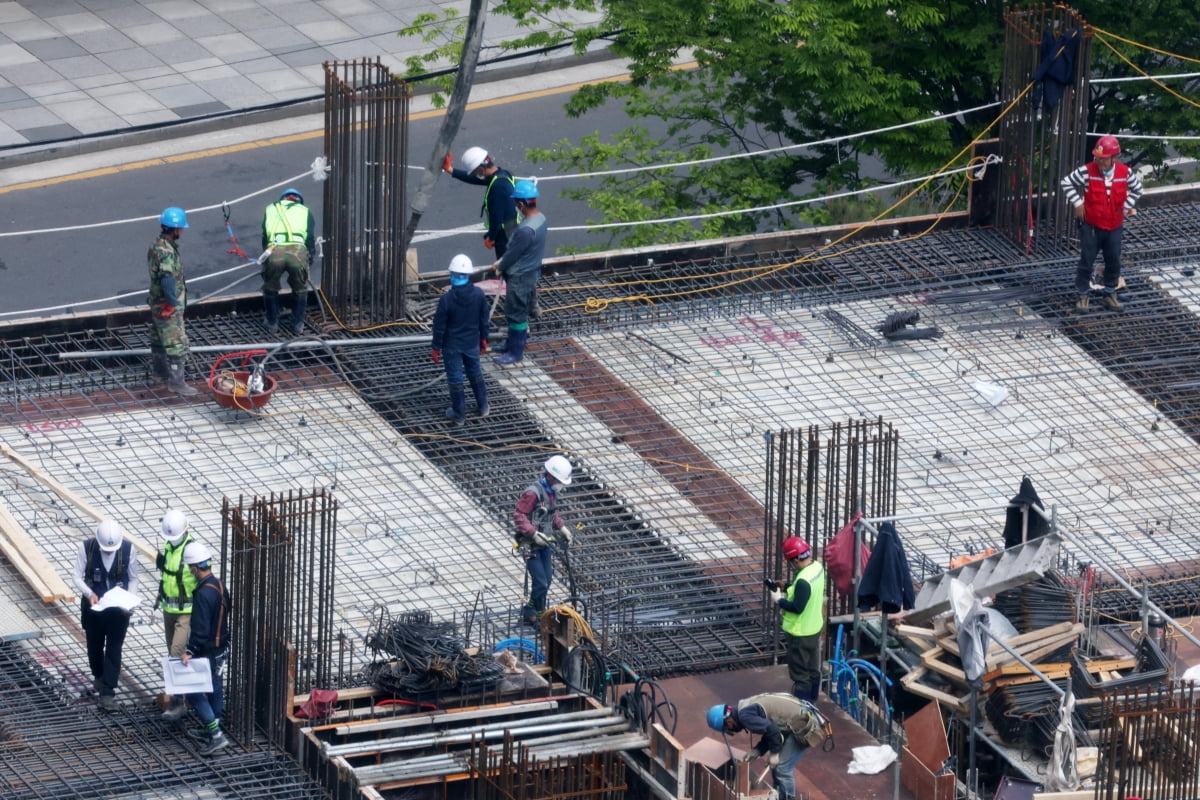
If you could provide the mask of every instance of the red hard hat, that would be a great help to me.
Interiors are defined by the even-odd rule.
[[[782,552],[786,560],[805,558],[811,554],[811,549],[808,543],[799,537],[791,536],[782,541]]]
[[[1093,151],[1093,155],[1099,157],[1115,157],[1121,153],[1120,145],[1116,137],[1111,135],[1105,135],[1099,139]]]

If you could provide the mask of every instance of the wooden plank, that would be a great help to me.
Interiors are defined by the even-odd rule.
[[[1030,677],[1030,670],[1024,665],[1018,662],[1001,665],[985,674],[983,679],[987,682],[1000,681],[1010,677]],[[1083,663],[1087,672],[1095,674],[1108,670],[1133,669],[1136,665],[1136,660],[1131,658],[1092,661]],[[1071,663],[1056,662],[1036,665],[1039,670],[1051,677],[1065,677],[1072,667]],[[1012,685],[1010,684],[998,683],[998,685]]]
[[[901,683],[912,693],[934,700],[955,710],[963,709],[965,699],[920,683],[919,679],[926,674],[927,668],[922,666],[910,671],[901,678]]]
[[[1083,625],[1069,621],[1060,623],[1005,639],[1005,644],[1020,651],[1022,646],[1032,642],[1035,643],[1043,639],[1062,634],[1074,629],[1077,624],[1082,632]]]
[[[5,553],[34,589],[42,595],[43,602],[50,603],[60,599],[70,602],[75,600],[75,594],[37,547],[18,522],[4,506],[0,504],[0,528],[3,532],[0,542],[7,542],[9,546],[4,547]]]
[[[33,478],[97,523],[110,516],[89,503],[84,499],[62,484],[39,467],[4,444],[0,443],[0,453],[27,471]],[[126,530],[124,534],[125,540],[130,542],[135,550],[152,561],[157,557],[157,550]]]
[[[965,688],[970,688],[963,670],[942,661],[936,657],[935,652],[939,654],[943,651],[939,647],[921,654],[921,659],[923,666],[930,671],[943,675]]]

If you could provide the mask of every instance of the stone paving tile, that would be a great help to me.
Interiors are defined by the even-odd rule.
[[[267,10],[259,8],[231,11],[223,15],[225,19],[238,29],[247,32],[255,31],[261,29],[269,29],[266,35],[272,37],[291,30],[289,25],[282,18]]]
[[[149,77],[135,81],[135,85],[139,88],[146,91],[171,87],[188,86],[192,85],[189,79],[177,73],[173,72],[169,74]]]
[[[291,67],[299,67],[320,66],[324,61],[334,60],[333,54],[324,48],[315,46],[301,50],[276,53],[280,60]]]
[[[162,109],[133,113],[122,114],[126,121],[133,126],[150,125],[160,123],[178,121],[179,117],[170,109],[162,108]]]
[[[197,86],[213,98],[222,102],[233,109],[247,103],[247,98],[254,98],[248,105],[263,104],[270,99],[263,96],[260,85],[252,79],[236,74],[232,76],[197,82]]]
[[[206,116],[212,114],[216,114],[229,111],[230,107],[223,103],[214,100],[209,102],[186,106],[171,107],[171,109],[179,118],[183,119]]]
[[[41,104],[25,108],[8,109],[4,110],[2,116],[5,122],[18,131],[39,127],[57,125],[63,121]]]
[[[123,30],[129,27],[163,22],[162,18],[140,5],[132,5],[126,2],[122,2],[112,7],[96,11],[97,16],[106,21],[114,27]]]
[[[211,11],[200,4],[191,0],[165,0],[161,2],[153,2],[145,4],[147,8],[167,21],[182,21],[187,19],[211,14]]]
[[[145,46],[180,40],[187,38],[184,32],[164,20],[142,25],[136,25],[123,29],[124,33],[140,45]]]
[[[38,101],[34,99],[31,95],[19,88],[13,87],[0,88],[0,109],[5,110],[27,108],[39,105]],[[27,87],[35,91],[35,87]]]
[[[93,54],[99,54],[131,48],[136,46],[134,42],[118,30],[109,28],[104,30],[90,31],[72,34],[70,38],[80,46]]]
[[[104,130],[119,126],[121,122],[121,118],[95,99],[86,96],[82,99],[75,99],[46,105],[60,118],[67,123],[75,125],[86,124],[102,125],[94,130]]]
[[[304,24],[323,22],[327,23],[336,21],[336,17],[328,11],[312,3],[303,5],[296,4],[278,13],[282,18],[295,27],[299,28]]]
[[[16,131],[0,120],[0,146],[17,146],[26,144],[31,140]]]
[[[58,36],[60,37],[27,41],[21,46],[42,61],[51,61],[57,59],[89,55],[88,51],[66,36]]]
[[[48,125],[22,129],[18,129],[17,133],[21,135],[26,142],[53,141],[69,139],[77,137],[82,131],[70,125],[62,123]]]
[[[109,68],[95,56],[87,55],[46,61],[46,64],[64,77],[71,79],[87,77],[110,72]]]
[[[194,41],[227,64],[237,61],[267,56],[269,54],[254,41],[244,34],[239,32],[214,36],[198,37]]]
[[[167,63],[175,65],[212,58],[211,52],[191,40],[179,40],[175,41],[146,45],[145,50]]]
[[[339,20],[330,21],[304,22],[293,25],[299,32],[307,36],[317,43],[324,44],[332,42],[339,42],[359,38],[358,34],[349,26]]]
[[[75,83],[65,80],[57,80],[45,83],[23,86],[24,90],[32,100],[53,109],[55,105],[66,101],[84,99],[88,97],[86,93],[77,87]]]
[[[258,3],[253,0],[198,0],[199,3],[215,13],[225,15],[231,12],[252,9],[258,7]]]
[[[16,2],[0,2],[0,24],[7,26],[11,23],[34,19],[35,17],[34,13]]]
[[[183,20],[178,23],[191,37],[196,38],[236,32],[236,28],[228,22],[217,16],[204,16]]]
[[[47,18],[71,14],[85,13],[87,10],[84,6],[71,0],[38,0],[36,6],[36,10],[39,16],[43,18]]]
[[[373,36],[381,34],[397,32],[405,24],[392,14],[381,12],[343,17],[343,22],[352,28],[359,34],[363,36]]]
[[[292,69],[266,71],[250,75],[247,77],[263,90],[272,94],[287,91],[312,87],[312,81],[302,74]]]
[[[254,75],[268,71],[285,69],[286,65],[279,58],[272,56],[262,57],[239,63],[235,67],[239,73],[248,76]]]
[[[38,61],[29,61],[7,64],[0,61],[5,77],[14,85],[20,86],[53,81],[64,77],[53,69]]]
[[[61,15],[46,18],[47,22],[66,35],[109,29],[109,25],[104,19],[91,12]]]
[[[213,102],[215,98],[202,88],[194,84],[189,84],[147,90],[147,93],[165,107],[175,109],[181,107],[205,104]]]
[[[138,90],[127,90],[120,93],[97,98],[101,104],[118,115],[128,117],[135,114],[164,110],[164,106],[148,93]]]
[[[58,29],[39,19],[29,19],[4,24],[5,34],[16,42],[20,42],[58,37],[62,35]]]
[[[124,74],[137,70],[152,68],[166,69],[166,65],[152,53],[142,48],[131,48],[127,49],[98,54],[97,58],[114,71]]]

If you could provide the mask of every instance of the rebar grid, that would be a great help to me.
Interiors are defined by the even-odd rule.
[[[290,759],[269,753],[228,755],[216,760],[204,760],[180,728],[160,720],[157,709],[143,707],[107,715],[73,701],[65,688],[31,656],[31,650],[22,644],[0,644],[0,800],[49,800],[152,796],[204,796],[249,800],[300,800],[326,798],[327,794],[311,782]]]
[[[95,341],[144,341],[142,328],[49,335],[5,342],[2,366],[21,388],[6,407],[4,440],[149,540],[156,535],[158,515],[171,504],[187,509],[201,538],[215,543],[221,497],[328,486],[340,501],[338,571],[350,577],[336,589],[337,621],[357,646],[377,610],[429,610],[439,619],[463,618],[474,604],[488,608],[487,631],[503,631],[521,600],[522,563],[509,555],[511,503],[550,453],[568,451],[577,465],[577,484],[564,495],[563,516],[584,526],[570,555],[578,594],[623,656],[641,655],[646,675],[754,663],[768,652],[755,636],[762,554],[737,531],[745,525],[760,542],[761,518],[716,522],[706,513],[731,492],[764,497],[764,432],[882,417],[896,422],[899,513],[929,512],[929,519],[898,523],[911,559],[935,563],[997,543],[1005,504],[1027,472],[1068,530],[1102,549],[1116,536],[1127,564],[1150,565],[1189,559],[1186,498],[1195,493],[1200,459],[1186,419],[1168,419],[1143,396],[1162,387],[1119,384],[1079,346],[1110,323],[1105,315],[1066,316],[1073,256],[1028,261],[993,231],[956,231],[837,252],[769,278],[793,289],[755,295],[750,285],[693,298],[617,304],[595,314],[569,309],[548,314],[576,339],[553,339],[537,324],[522,368],[488,373],[493,415],[454,429],[444,423],[443,375],[420,346],[377,345],[332,359],[324,350],[284,353],[271,368],[288,379],[261,416],[189,404],[168,404],[144,385],[142,359],[114,357],[99,363],[57,361],[56,354]],[[1103,363],[1156,367],[1195,338],[1158,322],[1164,299],[1177,298],[1181,326],[1200,293],[1177,269],[1195,248],[1181,232],[1198,217],[1191,207],[1147,210],[1130,229],[1130,311],[1119,318]],[[5,498],[43,551],[66,571],[90,524],[11,468],[3,471]],[[156,692],[161,630],[156,613],[137,611],[125,653],[130,689]],[[898,307],[919,309],[923,321],[947,332],[938,342],[871,343],[880,320]],[[83,645],[55,624],[41,644],[64,677],[83,673]],[[260,340],[262,329],[252,320],[196,320],[194,341]],[[571,297],[626,296],[608,274],[574,279]],[[640,453],[683,445],[682,487],[663,479],[663,464]],[[1012,397],[994,409],[969,386],[976,379],[1002,382]],[[680,270],[785,263],[773,254],[725,262],[681,265]],[[45,613],[17,584],[0,588],[42,619]],[[1176,392],[1192,394],[1185,361],[1173,374]],[[561,562],[551,600],[572,593]],[[637,401],[634,410],[603,407],[605,398]],[[676,267],[658,265],[656,275],[670,277]]]

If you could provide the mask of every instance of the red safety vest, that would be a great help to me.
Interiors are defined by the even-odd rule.
[[[1095,161],[1087,162],[1088,182],[1083,198],[1086,218],[1086,222],[1104,230],[1115,230],[1122,226],[1125,215],[1124,208],[1128,196],[1127,187],[1129,167],[1122,163],[1114,162],[1114,173],[1111,184],[1111,192],[1106,185],[1106,180]]]

